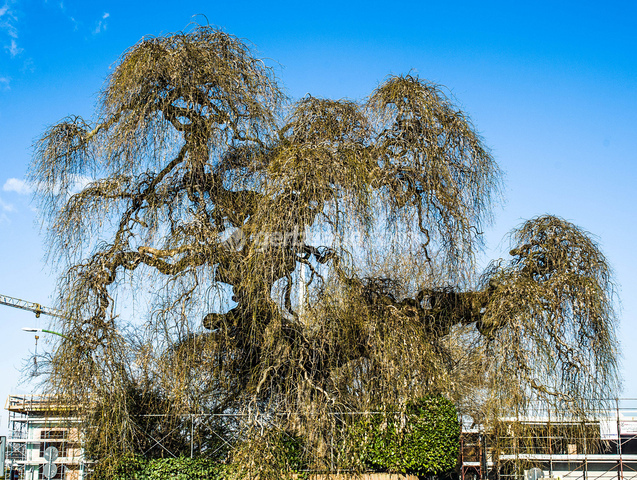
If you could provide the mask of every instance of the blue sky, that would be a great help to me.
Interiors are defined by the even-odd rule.
[[[311,2],[82,2],[78,0],[0,0],[0,293],[45,304],[51,303],[56,279],[44,262],[43,244],[29,192],[22,182],[29,163],[34,140],[51,124],[71,113],[91,117],[99,88],[122,52],[146,35],[158,35],[184,29],[197,13],[199,22],[208,22],[253,43],[262,57],[268,58],[289,95],[296,98],[306,95],[359,99],[367,96],[388,74],[411,73],[446,86],[480,131],[506,175],[506,203],[496,210],[496,223],[486,236],[489,247],[484,259],[506,254],[500,242],[506,232],[528,218],[545,213],[557,214],[594,233],[615,270],[623,304],[620,312],[625,384],[624,395],[637,398],[637,333],[634,329],[637,306],[636,202],[637,156],[637,1],[583,2]],[[46,326],[46,319],[0,305],[0,399],[12,391],[29,390],[29,385],[18,386],[17,368],[34,347],[34,336],[20,331],[20,326]]]

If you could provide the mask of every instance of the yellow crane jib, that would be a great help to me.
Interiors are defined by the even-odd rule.
[[[5,295],[0,294],[0,305],[4,305],[29,311],[35,313],[37,319],[42,314],[60,318],[64,318],[65,316],[62,311],[52,308],[44,307],[40,304],[27,301]]]

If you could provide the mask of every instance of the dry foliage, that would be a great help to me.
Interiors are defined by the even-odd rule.
[[[197,27],[193,31],[143,40],[125,53],[105,86],[94,122],[71,116],[49,128],[37,144],[31,175],[48,228],[51,257],[61,261],[59,306],[69,314],[58,326],[68,338],[60,342],[52,363],[51,384],[87,409],[87,438],[95,455],[133,451],[159,456],[191,449],[208,455],[219,450],[214,437],[234,438],[226,458],[257,470],[274,465],[272,442],[282,432],[302,437],[309,467],[329,468],[332,442],[346,412],[375,410],[429,394],[443,394],[457,402],[461,411],[484,423],[505,411],[523,412],[529,401],[540,399],[578,413],[595,411],[604,403],[581,400],[602,397],[616,384],[616,349],[613,287],[607,262],[591,238],[574,225],[550,215],[532,219],[513,232],[511,258],[494,263],[480,277],[473,261],[500,185],[500,170],[469,120],[436,86],[410,75],[389,77],[363,102],[306,97],[293,103],[284,96],[271,69],[242,40],[210,27]],[[201,422],[187,414],[236,414],[235,423],[208,416]]]

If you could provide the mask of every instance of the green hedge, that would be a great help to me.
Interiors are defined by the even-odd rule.
[[[440,396],[431,396],[419,400],[409,405],[405,415],[391,411],[366,417],[355,424],[351,438],[360,445],[358,454],[362,464],[371,470],[379,472],[411,473],[422,475],[436,475],[452,471],[456,467],[459,448],[460,425],[455,407],[450,401]]]
[[[385,413],[367,415],[358,419],[346,429],[349,443],[353,446],[351,451],[358,459],[357,464],[365,469],[378,472],[409,473],[420,475],[439,475],[455,470],[458,459],[460,427],[455,406],[442,396],[430,396],[411,403],[404,413],[389,408]],[[114,459],[107,459],[97,464],[93,480],[227,480],[232,478],[235,471],[232,466],[221,464],[213,459],[180,457],[174,458],[146,459],[140,456],[131,455]],[[271,466],[299,472],[308,467],[303,456],[302,439],[294,436],[280,434],[277,438],[279,446],[275,455],[268,460],[277,464]]]
[[[230,467],[219,463],[213,460],[199,457],[195,458],[182,457],[172,458],[144,459],[143,457],[130,455],[113,462],[104,463],[98,466],[91,478],[98,480],[110,479],[115,480],[225,480],[229,478]]]

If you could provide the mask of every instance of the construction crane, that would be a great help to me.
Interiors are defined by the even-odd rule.
[[[36,318],[39,318],[42,314],[59,318],[66,318],[62,311],[48,307],[44,307],[39,304],[0,294],[0,305],[4,305],[28,311],[35,313]],[[40,328],[33,328],[25,327],[21,329],[28,332],[43,332],[57,335],[64,338],[68,338],[65,335],[51,330]],[[35,334],[35,353],[33,357],[34,365],[34,375],[37,375],[38,366],[37,359],[37,353],[39,336]]]
[[[44,307],[39,304],[0,294],[0,305],[4,305],[28,311],[35,313],[36,318],[39,318],[42,314],[59,318],[66,318],[62,311],[48,307]],[[57,335],[64,338],[68,338],[65,335],[51,330],[40,328],[23,327],[22,330],[29,332],[43,332]],[[39,336],[35,334],[35,354],[33,358],[35,367],[35,372],[37,372],[37,349]]]
[[[0,294],[0,305],[4,305],[29,311],[35,313],[36,318],[39,318],[41,314],[59,318],[66,318],[63,312],[59,310],[43,306],[39,304],[23,300]]]

